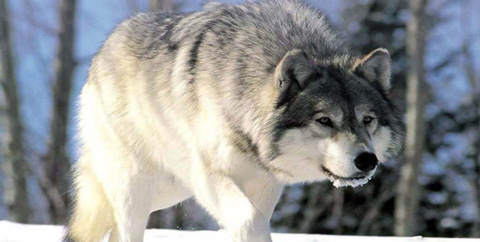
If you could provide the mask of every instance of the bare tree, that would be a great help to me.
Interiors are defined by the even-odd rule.
[[[407,76],[407,135],[405,151],[405,159],[404,164],[401,170],[398,186],[398,193],[396,198],[395,219],[395,226],[394,231],[397,236],[410,236],[415,234],[416,219],[415,216],[418,205],[418,195],[419,191],[418,179],[420,166],[424,149],[425,139],[425,127],[424,112],[425,100],[424,96],[425,90],[424,78],[425,74],[424,67],[425,39],[426,31],[424,18],[427,0],[409,0],[411,16],[407,26],[407,53],[409,62],[409,66]]]
[[[174,5],[173,0],[149,0],[149,6],[150,10],[159,11],[171,11],[174,9]]]
[[[28,223],[29,213],[28,194],[26,184],[26,164],[23,140],[23,129],[20,114],[20,101],[18,95],[17,81],[15,75],[14,60],[11,52],[12,46],[10,42],[9,15],[6,0],[0,0],[0,80],[5,98],[6,105],[5,109],[6,113],[6,127],[7,143],[6,150],[4,154],[3,170],[4,174],[4,198],[9,211],[9,219],[14,221]]]
[[[59,18],[58,47],[54,65],[55,79],[52,87],[53,91],[52,113],[50,127],[50,139],[48,152],[45,158],[46,174],[51,180],[52,185],[58,189],[63,196],[62,199],[68,205],[68,198],[67,194],[68,186],[68,173],[70,169],[70,162],[69,157],[66,152],[67,136],[67,130],[69,118],[71,89],[73,81],[73,74],[75,66],[74,52],[76,0],[61,0],[59,8]],[[60,211],[57,206],[53,205],[53,201],[50,201],[50,206],[53,222],[60,223],[64,221],[66,216],[65,211]]]
[[[342,222],[341,222],[343,214],[344,202],[344,188],[336,188],[333,195],[334,197],[334,205],[332,209],[332,218],[334,222],[335,231],[335,234],[341,234],[342,232]]]
[[[303,233],[309,233],[312,227],[315,223],[315,221],[322,212],[327,209],[331,202],[325,203],[328,205],[323,207],[325,209],[319,209],[318,206],[319,206],[318,201],[321,196],[322,191],[321,186],[317,185],[310,188],[307,195],[307,199],[306,203],[304,207],[304,215],[303,219],[299,222],[298,229],[294,232]],[[328,200],[329,199],[333,201],[333,196],[328,196]],[[289,227],[293,227],[293,218],[291,223]],[[302,191],[305,192],[307,191]]]
[[[469,82],[472,91],[471,96],[471,104],[475,113],[476,119],[473,124],[474,134],[475,135],[472,146],[472,149],[469,155],[472,159],[473,163],[473,169],[469,171],[468,178],[472,188],[472,196],[477,207],[476,220],[471,231],[470,236],[476,238],[480,237],[480,149],[477,147],[480,147],[480,75],[478,75],[478,69],[475,65],[473,47],[478,36],[473,33],[468,21],[472,19],[472,14],[475,13],[474,3],[471,1],[462,1],[461,23],[463,36],[463,42],[461,52],[464,61],[462,64],[462,69],[464,69],[466,78]]]
[[[473,126],[476,132],[475,137],[473,143],[473,148],[470,155],[473,161],[473,168],[469,175],[469,182],[471,183],[472,191],[472,196],[477,209],[475,225],[472,228],[471,237],[477,238],[480,237],[480,151],[479,146],[480,148],[480,81],[477,77],[478,75],[474,67],[473,57],[471,54],[470,45],[464,43],[463,52],[465,63],[465,70],[473,92],[472,99],[472,103],[473,109],[476,113],[476,120]]]
[[[470,10],[472,3],[469,1],[463,1],[462,4],[463,11],[462,12],[462,24],[464,37],[462,48],[462,53],[464,61],[463,68],[465,70],[465,74],[472,90],[471,99],[471,104],[475,112],[476,120],[473,124],[473,127],[476,132],[473,143],[473,148],[470,154],[473,162],[473,168],[469,173],[469,179],[472,189],[472,195],[477,208],[476,220],[471,232],[470,236],[474,238],[480,237],[480,149],[477,147],[480,147],[480,77],[477,72],[475,65],[474,57],[472,53],[474,44],[475,36],[470,33],[471,31],[468,27],[468,19],[471,18]]]

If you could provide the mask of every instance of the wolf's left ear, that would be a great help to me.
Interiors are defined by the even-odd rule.
[[[380,48],[373,51],[360,60],[355,63],[353,69],[355,74],[363,77],[372,82],[378,82],[385,92],[388,92],[391,86],[390,80],[391,70],[391,61],[389,52],[386,49]]]
[[[277,66],[275,72],[274,81],[274,85],[279,94],[277,99],[278,101],[277,105],[280,106],[292,99],[300,91],[306,86],[308,82],[316,72],[313,58],[309,56],[303,51],[296,49],[288,52],[285,55]]]

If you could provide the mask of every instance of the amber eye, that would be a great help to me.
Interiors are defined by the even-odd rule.
[[[374,119],[374,118],[370,116],[366,116],[363,118],[363,122],[365,125],[369,125]]]
[[[323,125],[331,127],[333,127],[333,124],[330,118],[326,117],[322,117],[318,119],[317,118],[317,122],[318,122]]]

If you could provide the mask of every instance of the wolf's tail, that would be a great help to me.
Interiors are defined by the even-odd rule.
[[[103,188],[96,177],[88,168],[76,167],[74,181],[74,187],[75,189],[73,210],[68,223],[66,235],[63,240],[65,242],[100,242],[114,225],[113,210],[106,196]]]

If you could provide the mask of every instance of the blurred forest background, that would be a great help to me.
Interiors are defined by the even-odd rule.
[[[283,232],[373,235],[413,235],[455,237],[480,237],[480,0],[449,0],[310,0],[311,4],[325,12],[339,31],[351,44],[354,52],[365,54],[379,47],[388,48],[393,60],[393,91],[389,94],[405,113],[408,137],[405,151],[402,156],[383,165],[369,184],[359,188],[335,188],[328,182],[287,187],[272,220],[273,230]],[[89,62],[106,37],[120,21],[138,12],[152,10],[182,11],[186,12],[201,9],[203,1],[190,0],[0,0],[0,139],[1,143],[0,162],[2,168],[0,175],[0,220],[6,219],[26,223],[64,223],[68,212],[69,169],[75,161],[75,111],[77,96],[85,81]],[[149,227],[192,229],[217,229],[216,224],[193,201],[189,200],[173,208],[152,214]]]

